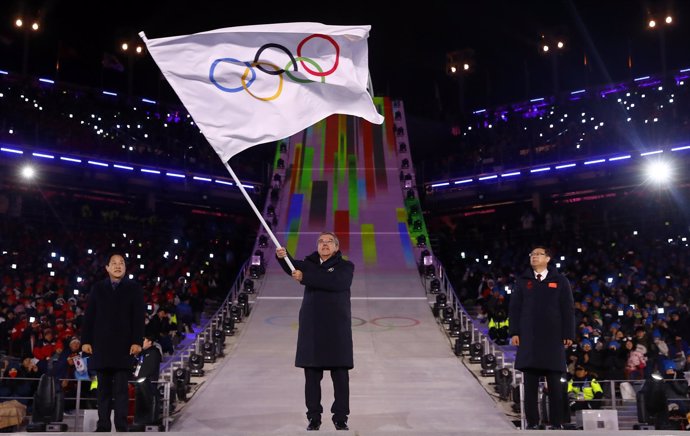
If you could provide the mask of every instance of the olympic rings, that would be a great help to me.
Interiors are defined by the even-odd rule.
[[[327,76],[333,73],[337,69],[339,62],[339,58],[340,50],[339,46],[333,38],[327,35],[319,34],[314,34],[300,41],[297,49],[297,53],[298,57],[302,57],[301,51],[304,44],[309,40],[313,38],[322,38],[332,43],[336,51],[336,56],[333,67],[329,70],[325,72],[315,72],[311,70],[303,63],[302,64],[303,68],[308,72],[313,75],[318,76]]]
[[[230,57],[217,59],[212,62],[209,72],[209,81],[222,92],[235,93],[243,90],[256,99],[263,101],[270,101],[275,100],[281,95],[284,81],[283,72],[292,81],[298,83],[311,83],[317,81],[298,77],[289,71],[292,67],[293,72],[298,72],[297,62],[301,63],[304,70],[313,76],[320,77],[320,83],[326,83],[325,77],[334,73],[339,65],[340,48],[337,42],[330,36],[321,34],[313,34],[301,40],[297,47],[297,57],[293,56],[292,52],[282,45],[275,43],[268,43],[261,46],[257,51],[252,62],[244,61]],[[303,46],[313,38],[323,39],[331,43],[335,50],[335,60],[333,66],[326,71],[313,59],[302,55]],[[223,63],[228,63],[242,65],[246,67],[241,77],[241,86],[235,87],[229,87],[221,84],[216,78],[217,67]],[[279,77],[278,89],[274,94],[268,97],[260,97],[252,93],[249,89],[257,78],[255,68],[266,74]],[[260,60],[261,54],[268,48],[275,48],[284,52],[290,59],[284,69],[270,62]],[[313,69],[306,65],[311,65]]]
[[[264,69],[259,63],[259,59],[261,54],[265,49],[273,47],[273,48],[277,48],[283,51],[287,54],[291,61],[294,66],[294,71],[298,71],[295,59],[288,49],[281,45],[273,43],[268,43],[259,48],[254,58],[253,64],[257,64],[258,69],[263,72],[270,75],[280,75],[287,70],[279,69],[276,71],[269,71]]]
[[[214,61],[211,66],[209,76],[211,82],[222,91],[233,93],[242,91],[248,87],[253,83],[256,78],[256,74],[252,68],[250,62],[244,62],[234,58],[221,58]],[[224,86],[217,82],[214,76],[215,68],[222,62],[230,62],[243,64],[252,71],[252,77],[248,83],[236,88],[229,88]]]
[[[250,67],[247,68],[241,78],[242,84],[247,93],[248,93],[253,97],[259,100],[264,101],[269,101],[277,99],[280,94],[281,94],[284,80],[282,75],[279,76],[279,84],[278,89],[274,95],[270,97],[259,97],[255,95],[247,88],[251,85],[251,81],[247,85],[246,79],[247,75],[251,72],[254,76],[255,73],[251,67],[255,65],[258,69],[259,64],[263,64],[267,65],[276,69],[276,71],[281,69],[279,67],[273,64],[266,62],[253,62]]]
[[[307,79],[301,79],[292,75],[289,71],[290,65],[296,60],[300,61],[305,61],[311,64],[321,72],[323,71],[321,67],[313,60],[309,58],[303,57],[298,57],[292,60],[286,65],[285,70],[286,75],[295,82],[300,83],[311,83],[315,81]],[[325,83],[325,77],[321,77],[321,83]]]

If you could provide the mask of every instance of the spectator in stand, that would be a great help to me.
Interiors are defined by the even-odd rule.
[[[82,383],[82,392],[87,393],[86,382],[79,382],[75,381],[75,367],[74,358],[80,355],[81,351],[81,343],[78,337],[71,337],[67,346],[60,354],[54,366],[54,375],[59,381],[65,399],[65,410],[72,410],[76,408],[76,404],[75,400],[77,388],[77,383]]]
[[[145,331],[147,336],[155,339],[156,342],[160,344],[163,353],[174,354],[174,349],[171,336],[170,335],[171,328],[169,318],[166,309],[160,306],[156,314],[156,315],[152,317],[146,327]]]
[[[571,346],[575,337],[574,303],[569,281],[554,268],[550,267],[551,251],[543,245],[535,245],[529,253],[530,267],[519,276],[510,302],[509,323],[512,344],[518,347],[514,367],[524,372],[525,398],[525,412],[528,429],[539,429],[539,416],[537,408],[539,377],[546,376],[549,392],[550,425],[554,428],[562,428],[563,393],[560,379],[566,371],[565,348]]]
[[[144,334],[144,325],[145,307],[142,289],[136,282],[125,278],[126,267],[123,254],[115,253],[109,256],[106,268],[108,278],[93,285],[90,295],[82,333],[82,351],[93,355],[89,360],[89,370],[96,370],[98,379],[98,415],[97,432],[111,432],[111,410],[115,411],[115,426],[117,431],[127,431],[128,380],[133,368],[133,356],[140,353]]]
[[[136,391],[136,397],[137,405],[142,404],[141,409],[138,408],[137,413],[149,418],[152,414],[151,411],[154,406],[154,396],[158,392],[155,383],[158,382],[159,377],[162,354],[158,344],[154,340],[152,336],[145,336],[143,340],[143,348],[138,357],[139,363],[135,372],[135,376],[141,385]]]
[[[637,380],[644,379],[644,370],[647,364],[647,359],[646,354],[647,350],[645,346],[641,344],[637,344],[634,349],[630,351],[626,366],[626,379],[631,380]],[[634,342],[630,339],[626,344],[630,344],[629,347],[632,348]]]
[[[601,400],[604,394],[601,386],[595,377],[591,376],[584,365],[577,365],[575,369],[575,373],[571,380],[569,380],[567,390],[570,408],[571,412],[586,409],[601,409]]]

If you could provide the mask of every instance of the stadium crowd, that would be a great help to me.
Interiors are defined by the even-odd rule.
[[[514,205],[492,209],[490,214],[439,217],[429,224],[441,237],[440,257],[456,290],[467,308],[476,307],[479,319],[505,321],[511,288],[517,276],[528,267],[527,254],[531,243],[542,243],[553,248],[552,264],[567,276],[573,288],[578,338],[567,354],[568,371],[573,374],[580,365],[600,380],[642,379],[653,371],[673,367],[677,374],[690,370],[690,258],[688,251],[690,232],[684,207],[675,203],[675,197],[641,189],[633,189],[583,201],[563,202],[539,211]],[[493,332],[494,340],[505,343],[507,329]],[[687,196],[687,188],[681,194]]]
[[[146,333],[156,338],[164,353],[173,354],[175,341],[199,323],[204,304],[211,300],[222,301],[253,245],[256,224],[241,214],[208,215],[176,205],[159,205],[156,214],[144,212],[130,204],[96,200],[73,194],[13,190],[0,193],[0,351],[2,355],[2,372],[0,376],[0,398],[30,397],[38,379],[44,372],[67,380],[75,377],[74,357],[80,352],[80,329],[89,291],[93,283],[106,277],[105,266],[108,253],[116,249],[126,254],[127,274],[143,286],[147,306]],[[63,381],[63,387],[68,391],[75,386]],[[34,379],[14,382],[12,378]]]

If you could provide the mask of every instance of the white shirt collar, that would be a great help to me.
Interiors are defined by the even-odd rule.
[[[548,273],[548,269],[544,269],[546,270],[539,272],[535,270],[533,271],[535,279],[538,276],[536,275],[541,274],[541,280],[544,280],[546,277]]]

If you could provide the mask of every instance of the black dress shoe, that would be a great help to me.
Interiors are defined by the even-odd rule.
[[[311,418],[310,420],[309,418],[309,422],[308,426],[306,430],[309,431],[315,431],[320,429],[321,421],[321,420],[315,418]]]
[[[544,428],[540,425],[527,425],[525,428],[525,430],[543,430]]]
[[[349,430],[349,428],[347,424],[347,421],[334,421],[334,425],[336,430]]]
[[[550,430],[563,430],[565,429],[563,425],[552,425],[550,428]]]

